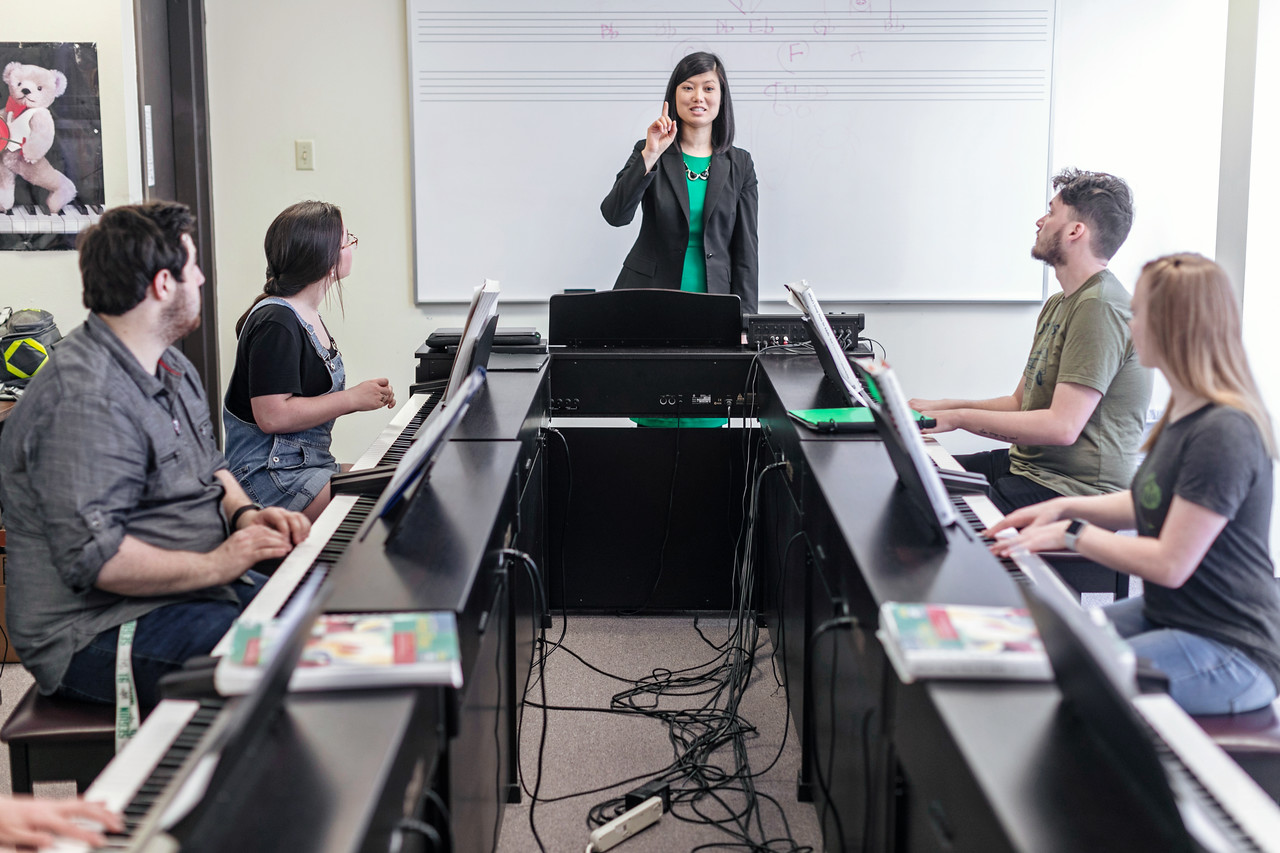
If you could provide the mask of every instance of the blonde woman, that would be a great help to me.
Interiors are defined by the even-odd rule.
[[[1160,369],[1173,390],[1165,413],[1143,447],[1147,454],[1128,491],[1103,496],[1059,498],[1013,512],[990,531],[1016,527],[1021,535],[992,547],[1000,555],[1019,543],[1035,551],[1069,548],[1096,562],[1144,579],[1144,595],[1107,606],[1107,614],[1135,651],[1169,676],[1171,697],[1192,714],[1223,714],[1255,710],[1274,701],[1280,681],[1280,600],[1268,547],[1276,444],[1270,417],[1262,404],[1244,352],[1236,298],[1224,270],[1203,256],[1179,253],[1147,263],[1135,288],[1131,330],[1142,365]],[[1116,535],[1119,529],[1137,529],[1138,537]]]

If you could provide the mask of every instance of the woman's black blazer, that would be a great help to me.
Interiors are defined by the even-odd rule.
[[[652,171],[646,174],[642,154],[645,141],[640,139],[601,206],[603,216],[610,225],[623,226],[632,222],[638,204],[643,210],[640,234],[625,260],[614,288],[680,288],[685,253],[689,242],[689,204],[686,171],[681,152],[674,143],[663,153]],[[708,292],[739,295],[744,313],[756,313],[758,298],[757,181],[750,153],[733,147],[726,154],[713,154],[704,206],[704,241]]]

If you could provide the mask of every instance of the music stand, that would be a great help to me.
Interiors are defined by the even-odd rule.
[[[549,300],[549,344],[573,347],[682,348],[740,348],[742,329],[741,299],[736,295],[695,293],[676,290],[634,288],[593,293],[555,294]]]

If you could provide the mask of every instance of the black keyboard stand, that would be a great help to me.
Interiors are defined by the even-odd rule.
[[[984,475],[980,473],[966,471],[960,472],[939,470],[938,473],[948,493],[952,495],[959,494],[976,494],[989,495],[990,486]]]
[[[396,465],[384,465],[364,470],[343,472],[333,475],[330,481],[331,495],[377,496],[383,491],[390,481],[395,470]]]

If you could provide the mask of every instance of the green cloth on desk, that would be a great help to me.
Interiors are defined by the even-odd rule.
[[[657,418],[631,418],[638,426],[647,427],[715,428],[725,426],[728,422],[727,418],[704,417],[684,417],[674,418],[661,417]]]

